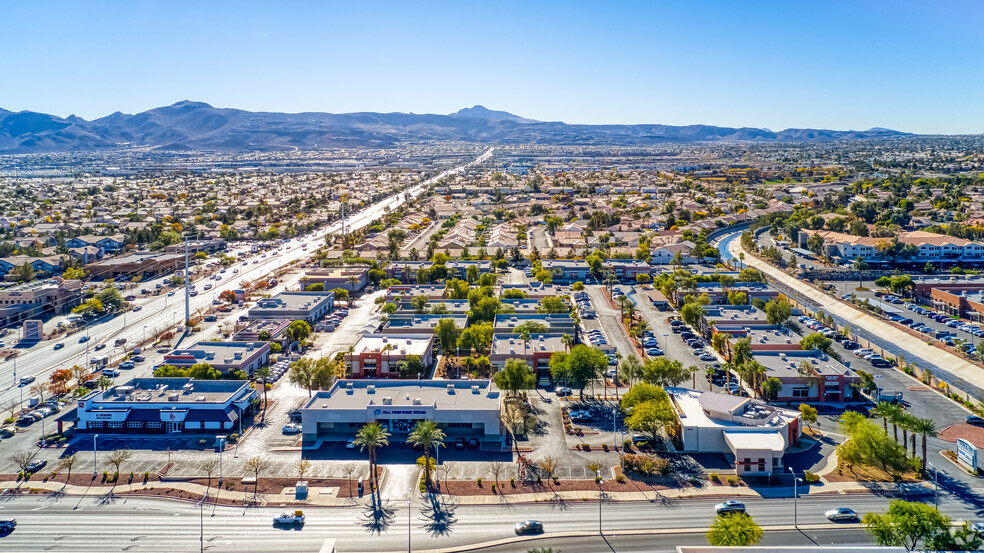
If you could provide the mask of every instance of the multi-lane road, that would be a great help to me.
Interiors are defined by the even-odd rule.
[[[317,552],[326,538],[335,538],[339,552],[407,550],[408,535],[412,550],[441,549],[514,537],[513,524],[526,519],[542,520],[546,533],[562,534],[532,542],[489,547],[488,551],[523,551],[536,546],[550,546],[568,551],[598,551],[599,537],[584,536],[598,530],[598,501],[477,506],[434,505],[416,496],[408,512],[406,501],[386,505],[374,515],[366,499],[348,507],[304,509],[308,519],[303,528],[276,528],[271,518],[282,509],[217,507],[207,506],[202,513],[195,503],[137,498],[34,497],[14,497],[0,502],[0,517],[16,517],[18,529],[0,539],[0,551],[197,551],[201,534],[209,551]],[[714,499],[687,499],[665,503],[627,502],[602,504],[601,519],[605,535],[617,544],[616,551],[674,551],[675,544],[707,542],[704,533],[714,516]],[[862,512],[885,510],[891,498],[874,495],[831,495],[799,497],[796,511],[801,533],[793,528],[793,498],[746,499],[749,514],[768,531],[765,542],[808,545],[812,542],[844,544],[869,543],[870,538],[856,524],[830,523],[824,517],[825,510],[846,505]],[[939,507],[955,520],[975,520],[975,512],[943,495]],[[656,531],[662,534],[646,537],[629,536],[634,531]],[[561,537],[572,532],[581,537]]]
[[[154,296],[147,300],[137,300],[142,310],[110,318],[88,327],[86,332],[91,339],[86,343],[79,343],[80,333],[57,340],[41,341],[29,349],[21,350],[16,358],[0,363],[0,403],[12,399],[19,399],[21,393],[27,396],[26,390],[18,390],[14,377],[15,371],[17,379],[30,376],[42,381],[55,369],[70,367],[75,364],[85,365],[88,358],[95,354],[94,347],[100,344],[107,344],[107,348],[100,351],[99,355],[113,355],[113,343],[118,338],[126,338],[128,344],[132,345],[167,328],[184,321],[185,310],[183,289],[172,297]],[[191,313],[210,306],[213,299],[223,291],[240,288],[240,282],[259,278],[312,253],[323,241],[326,234],[341,231],[341,221],[310,234],[292,240],[280,249],[280,253],[274,256],[268,253],[255,264],[251,260],[245,265],[239,264],[226,271],[221,281],[206,281],[213,284],[213,289],[190,299]],[[345,218],[346,230],[355,230],[363,227],[403,203],[406,199],[420,194],[426,187],[440,179],[460,172],[472,165],[483,162],[491,157],[494,150],[490,149],[468,164],[450,169],[416,186],[385,199]],[[57,343],[65,344],[61,349],[54,350]],[[232,274],[232,268],[239,268],[239,274]],[[153,287],[153,283],[143,283],[144,287]]]

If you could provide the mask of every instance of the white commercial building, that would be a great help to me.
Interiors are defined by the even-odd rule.
[[[352,439],[359,428],[370,422],[378,422],[392,433],[391,443],[403,442],[418,420],[437,421],[451,442],[458,437],[500,442],[503,436],[500,425],[501,393],[489,380],[450,381],[438,380],[405,381],[359,379],[355,380],[338,380],[329,390],[317,392],[301,409],[304,443],[321,440],[338,441]]]
[[[799,440],[802,429],[800,412],[776,408],[747,398],[711,392],[706,392],[670,387],[669,391],[680,417],[683,451],[697,453],[721,453],[733,460],[737,475],[769,475],[775,472],[784,472],[782,458],[788,448]]]

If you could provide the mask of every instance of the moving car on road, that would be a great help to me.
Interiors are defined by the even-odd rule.
[[[740,512],[745,513],[745,506],[742,502],[735,500],[728,500],[715,505],[715,512],[719,514]]]
[[[16,519],[6,519],[4,520],[0,520],[0,531],[6,532],[10,532],[15,528],[17,524]]]
[[[543,533],[543,527],[542,522],[534,520],[525,520],[527,521],[520,522],[515,525],[515,533],[518,535],[534,535]]]
[[[305,516],[302,511],[298,510],[293,512],[289,511],[284,512],[273,519],[274,524],[304,524],[305,520]]]
[[[833,521],[852,520],[856,520],[859,518],[857,512],[852,509],[840,507],[842,508],[837,508],[826,511],[825,515],[827,519]]]

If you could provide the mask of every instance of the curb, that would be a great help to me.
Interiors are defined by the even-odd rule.
[[[626,530],[602,533],[596,532],[567,532],[547,533],[536,536],[520,536],[439,549],[414,550],[418,553],[462,553],[505,545],[569,538],[577,538],[662,535],[703,534],[707,532],[709,528],[677,528],[673,529],[652,529]],[[833,528],[861,528],[860,524],[843,524],[821,523],[817,524],[762,526],[763,532],[769,532],[799,530],[825,530]],[[373,552],[376,553],[402,553],[396,551],[392,552]]]

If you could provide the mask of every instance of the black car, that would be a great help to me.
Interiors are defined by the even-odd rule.
[[[854,341],[850,340],[846,341],[845,340],[842,344],[845,349],[852,350],[858,349],[860,348],[860,344]]]
[[[691,332],[684,332],[680,334],[680,335],[683,340],[693,340],[698,338],[699,337]]]
[[[984,427],[984,418],[974,415],[970,415],[965,418],[965,423],[975,426]]]
[[[543,527],[542,522],[533,520],[528,520],[515,524],[515,531],[517,535],[534,535],[543,533]]]
[[[476,438],[470,438],[468,441],[468,446],[471,448],[477,448],[481,445],[480,444],[479,440]]]
[[[35,473],[44,468],[47,464],[46,460],[40,459],[42,460],[37,460],[32,462],[25,467],[28,472]]]

